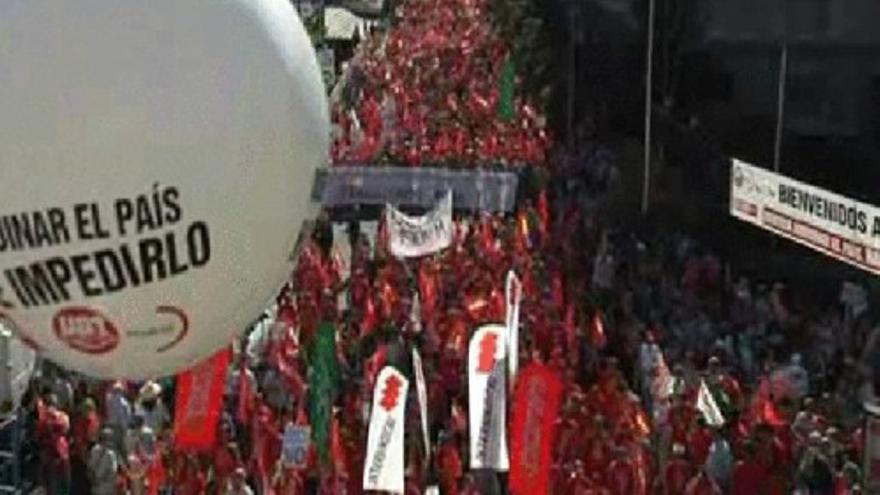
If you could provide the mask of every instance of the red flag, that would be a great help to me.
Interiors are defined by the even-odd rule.
[[[370,334],[378,325],[378,318],[372,296],[367,294],[364,309],[364,313],[361,324],[360,332],[360,336],[364,337]]]
[[[533,363],[519,373],[515,392],[511,434],[510,488],[512,495],[544,495],[550,493],[550,473],[552,462],[552,450],[556,420],[562,397],[563,387],[562,380],[545,365]]]
[[[177,450],[206,451],[212,449],[216,442],[217,425],[221,411],[227,368],[231,355],[231,349],[226,348],[207,360],[178,375],[175,419],[174,426],[174,442]]]
[[[249,423],[254,402],[254,393],[251,382],[247,373],[246,357],[242,357],[242,362],[239,373],[238,392],[239,401],[237,411],[237,418],[240,423],[247,426]]]
[[[537,213],[539,218],[540,224],[539,228],[542,236],[542,240],[546,240],[549,227],[550,218],[548,198],[546,189],[542,189],[539,194],[537,205]]]

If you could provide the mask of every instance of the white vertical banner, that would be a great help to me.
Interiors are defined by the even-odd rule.
[[[506,435],[506,367],[504,363],[507,351],[506,339],[507,327],[499,324],[489,324],[481,327],[475,332],[470,342],[468,360],[469,419],[470,435],[470,469],[490,469],[498,471],[509,471],[509,462]]]
[[[515,378],[518,368],[518,357],[519,322],[522,291],[522,285],[515,272],[511,269],[507,274],[505,286],[506,314],[509,378],[512,387],[515,382]]]
[[[404,494],[404,436],[406,400],[409,382],[398,370],[391,366],[385,366],[380,373],[375,386],[368,438],[367,453],[364,471],[363,486],[364,490],[374,490],[400,494]]]
[[[416,385],[417,397],[420,409],[423,440],[425,449],[426,463],[430,462],[431,453],[427,401],[427,393],[422,361],[418,352],[416,349],[412,349],[412,354],[413,366],[416,379]]]
[[[434,253],[446,248],[451,245],[453,236],[452,201],[452,192],[448,191],[432,210],[422,216],[412,216],[404,214],[391,205],[386,205],[386,219],[388,227],[390,250],[395,257],[419,257]]]

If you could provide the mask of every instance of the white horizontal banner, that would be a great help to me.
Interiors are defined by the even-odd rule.
[[[875,207],[758,167],[733,158],[731,173],[731,192],[730,213],[735,217],[870,272],[880,274],[880,208]]]
[[[408,216],[390,205],[386,205],[386,218],[388,225],[390,247],[392,254],[398,257],[417,257],[435,253],[451,245],[453,228],[452,217],[452,194],[450,190],[431,211],[422,216]]]

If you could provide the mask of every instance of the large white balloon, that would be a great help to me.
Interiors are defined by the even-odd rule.
[[[303,221],[311,214],[310,193],[315,168],[326,161],[329,131],[325,94],[313,48],[289,0],[0,0],[0,313],[49,357],[62,365],[100,378],[137,378],[174,373],[214,353],[260,314],[290,273],[289,256]]]

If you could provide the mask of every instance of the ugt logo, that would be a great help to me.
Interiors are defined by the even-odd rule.
[[[494,369],[496,360],[495,355],[497,350],[498,340],[498,335],[493,332],[486,332],[483,336],[479,344],[479,352],[477,366],[477,371],[483,373],[491,373]]]
[[[391,412],[397,405],[400,394],[400,387],[404,384],[397,375],[391,374],[386,380],[384,386],[382,398],[380,404],[386,411]]]

